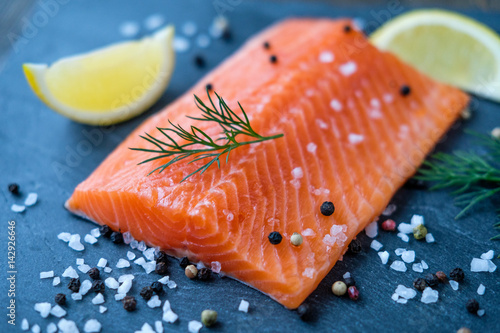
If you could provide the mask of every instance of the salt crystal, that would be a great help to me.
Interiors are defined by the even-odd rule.
[[[113,271],[112,270],[110,267],[104,267],[104,271],[105,273],[109,273]]]
[[[50,310],[50,314],[58,318],[60,318],[66,315],[67,313],[63,308],[58,305],[56,305]]]
[[[421,263],[424,270],[428,269],[429,267],[425,261],[423,260],[422,259]]]
[[[367,236],[371,238],[375,238],[378,234],[378,225],[376,221],[375,221],[371,223],[365,228],[365,232]]]
[[[229,28],[229,22],[226,17],[222,15],[219,15],[215,16],[211,25],[209,29],[209,33],[215,38],[218,38],[222,36],[224,32],[228,30]]]
[[[411,288],[408,288],[403,285],[398,285],[395,291],[395,293],[399,295],[401,297],[407,299],[413,299],[417,294],[415,290]]]
[[[312,153],[316,152],[317,146],[315,143],[310,142],[309,144],[308,142],[307,148],[306,146],[308,152]]]
[[[146,262],[146,260],[142,257],[140,257],[134,261],[134,263],[140,266],[143,266]]]
[[[348,62],[340,66],[339,69],[342,75],[347,76],[349,76],[353,74],[357,71],[357,66],[355,62],[351,61]]]
[[[414,228],[421,224],[423,225],[424,224],[424,220],[423,216],[419,215],[413,215],[411,219],[410,223],[412,227],[413,228]]]
[[[130,274],[123,274],[125,275],[121,275],[118,279],[119,282],[121,283],[127,280],[133,280],[135,278],[134,275]]]
[[[143,252],[143,254],[147,260],[151,261],[155,259],[155,249],[153,248],[149,248]]]
[[[91,235],[96,238],[99,238],[101,235],[99,228],[95,228],[90,230],[90,235]]]
[[[11,209],[12,211],[17,213],[21,213],[25,211],[25,206],[21,205],[13,204],[11,207]]]
[[[105,301],[102,293],[98,293],[92,300],[92,304],[97,305],[104,303]]]
[[[480,295],[484,295],[485,291],[485,286],[482,284],[480,284],[477,290],[477,293]]]
[[[77,258],[76,260],[76,264],[79,265],[83,265],[85,263],[83,258]]]
[[[178,319],[178,315],[174,313],[171,309],[168,310],[163,312],[162,320],[168,323],[173,323]]]
[[[99,312],[102,313],[106,312],[107,311],[107,307],[100,305],[99,308]]]
[[[60,278],[58,277],[54,277],[52,284],[54,286],[56,286],[60,284]]]
[[[376,240],[373,240],[371,243],[370,247],[376,251],[380,250],[383,246],[383,244],[382,244]]]
[[[363,141],[364,141],[364,136],[359,134],[351,133],[348,136],[348,138],[349,142],[353,144],[357,144]]]
[[[130,233],[130,232],[127,231],[127,232],[122,233],[124,243],[128,245],[128,244],[132,244],[131,243],[134,239]]]
[[[66,232],[62,232],[58,234],[57,238],[65,242],[69,242],[70,238],[71,238],[71,234]]]
[[[308,228],[306,229],[302,232],[302,236],[314,236],[316,234],[312,229]]]
[[[432,234],[433,233],[427,233],[425,237],[425,239],[427,243],[431,243],[435,242],[435,240]]]
[[[40,272],[40,279],[43,279],[50,278],[54,277],[54,271],[47,271],[45,272]]]
[[[160,27],[164,22],[164,17],[160,14],[155,14],[148,16],[144,21],[144,26],[149,30],[154,30]]]
[[[85,239],[83,240],[89,244],[95,244],[97,242],[97,238],[96,238],[93,236],[89,234],[86,234],[84,238]]]
[[[334,99],[330,101],[330,107],[334,110],[338,112],[342,111],[343,107],[343,106],[339,100],[335,99]]]
[[[91,333],[100,332],[102,327],[101,323],[95,319],[91,319],[87,320],[84,326],[84,332],[89,333]]]
[[[72,299],[76,301],[81,300],[82,300],[82,295],[79,293],[72,293],[71,296]]]
[[[398,248],[395,250],[395,254],[398,256],[401,256],[405,251],[406,253],[406,249],[404,248]]]
[[[248,313],[249,306],[249,302],[248,302],[245,300],[241,300],[241,301],[239,305],[238,310],[242,312]]]
[[[406,304],[408,300],[403,298],[401,298],[397,300],[397,303],[404,304]]]
[[[130,267],[130,262],[128,260],[120,258],[116,265],[117,268],[123,268]]]
[[[169,301],[167,300],[165,300],[164,305],[162,308],[163,312],[168,312],[166,311],[171,310],[171,306]]]
[[[62,277],[76,278],[80,277],[79,276],[75,269],[74,270],[72,266],[70,266],[62,273]]]
[[[122,36],[127,37],[132,37],[136,36],[139,31],[139,26],[136,22],[130,21],[125,21],[127,22],[123,22],[119,27],[119,31]]]
[[[402,253],[401,257],[404,262],[409,263],[413,263],[415,259],[415,252],[412,250],[408,251],[406,251]]]
[[[333,53],[329,51],[324,51],[319,54],[319,61],[323,63],[330,63],[334,61],[334,57],[335,58]]]
[[[303,171],[301,167],[297,167],[293,169],[292,172],[291,172],[294,179],[299,179],[303,177]]]
[[[431,303],[435,303],[438,301],[439,295],[438,291],[433,289],[429,287],[426,287],[422,293],[421,302],[427,304]]]
[[[412,228],[411,224],[405,223],[401,223],[398,225],[398,229],[401,233],[406,234],[414,233],[413,232],[413,226]]]
[[[111,289],[118,289],[119,285],[119,283],[116,279],[112,277],[107,277],[104,282],[106,286],[107,287]]]
[[[186,52],[190,47],[190,42],[187,38],[179,36],[175,36],[173,42],[173,47],[176,52],[181,53]]]
[[[153,308],[160,307],[161,305],[161,301],[158,296],[159,295],[155,295],[150,298],[150,299],[147,303],[148,307]]]
[[[497,267],[491,260],[487,260],[488,264],[488,271],[491,273],[495,271]]]
[[[384,265],[388,263],[389,255],[390,254],[386,251],[382,251],[384,252],[378,252],[378,254],[381,260]]]
[[[389,204],[382,213],[382,215],[389,216],[393,214],[396,211],[397,207],[395,204]]]
[[[388,94],[384,94],[383,97],[384,102],[388,103],[392,103],[394,98],[393,99],[393,95],[386,93]]]
[[[489,252],[483,253],[480,257],[480,258],[485,260],[489,260],[493,259],[494,255],[494,251],[492,250],[487,251]]]
[[[37,324],[36,324],[32,326],[32,328],[31,332],[34,333],[40,333],[41,331],[40,326]]]
[[[421,263],[414,263],[412,266],[413,271],[420,273],[424,272],[423,271],[423,268]]]
[[[193,320],[188,323],[188,331],[191,333],[198,333],[203,326],[201,322],[194,320]]]
[[[147,247],[144,241],[142,241],[138,243],[137,248],[138,250],[142,252],[142,251],[146,250]]]
[[[155,329],[156,333],[163,333],[164,330],[163,325],[161,321],[155,321]]]
[[[47,326],[46,331],[48,333],[56,333],[58,329],[57,330],[57,326],[53,323],[49,323]]]
[[[134,260],[136,256],[135,253],[131,252],[132,251],[127,251],[127,256],[128,260]]]
[[[114,297],[116,301],[119,301],[123,299],[126,295],[127,294],[123,294],[117,293],[119,294],[115,294]]]
[[[198,28],[195,22],[193,21],[187,21],[182,25],[181,29],[184,34],[189,37],[192,36],[194,36],[197,32]]]
[[[473,258],[471,262],[471,271],[474,272],[488,272],[489,270],[489,268],[488,261],[483,259]]]
[[[407,235],[403,233],[398,233],[397,236],[398,237],[403,241],[405,242],[409,242],[409,238],[408,235]]]
[[[323,243],[330,247],[334,245],[336,240],[336,238],[331,236],[332,235],[329,234],[325,235],[323,239]]]
[[[201,48],[206,48],[210,45],[211,41],[209,36],[205,34],[201,34],[196,37],[196,44]]]
[[[477,315],[480,317],[481,317],[485,314],[485,310],[484,309],[480,309],[477,311]]]
[[[166,284],[169,289],[173,289],[177,287],[177,284],[172,280],[167,281],[167,284]]]
[[[97,267],[101,267],[102,268],[106,267],[107,263],[107,259],[101,258],[100,258],[97,264]]]
[[[407,268],[404,262],[399,260],[395,260],[391,265],[390,268],[396,271],[402,272],[406,272],[407,270]]]
[[[322,129],[326,129],[328,128],[328,124],[324,122],[324,121],[320,119],[316,119],[316,123],[318,127],[319,126]]]
[[[126,294],[131,289],[132,285],[132,280],[126,280],[118,287],[117,292],[121,294]]]
[[[375,108],[380,108],[381,104],[380,106],[380,101],[376,98],[372,98],[370,101],[370,105]]]
[[[391,296],[391,298],[392,300],[397,301],[398,301],[399,297],[399,295],[395,293]]]
[[[215,273],[219,273],[221,270],[221,263],[217,261],[213,261],[212,263],[211,261],[211,270]]]
[[[351,273],[350,272],[346,272],[343,276],[343,279],[347,279],[351,277]]]
[[[38,197],[37,193],[29,193],[27,197],[24,202],[24,205],[29,207],[30,206],[34,206],[32,205],[36,204]]]
[[[43,302],[39,303],[36,303],[34,306],[35,311],[39,312],[42,318],[47,318],[51,310],[51,304],[47,302]]]
[[[92,287],[92,282],[90,280],[86,279],[81,284],[79,291],[80,294],[83,295],[87,294],[87,293]]]
[[[142,327],[141,328],[140,333],[155,333],[155,332],[152,328],[148,323],[144,323]],[[138,333],[140,332],[135,331]]]
[[[201,262],[198,262],[196,266],[198,270],[203,269],[201,268],[206,268],[204,264],[202,263],[204,262],[199,261]]]
[[[77,266],[77,267],[82,273],[86,274],[91,268],[89,265],[84,264],[82,265]]]
[[[58,323],[58,325],[57,325],[59,329],[62,333],[78,333],[79,331],[74,321],[64,319],[63,317]]]
[[[29,328],[29,324],[27,319],[25,318],[24,318],[21,323],[21,329],[27,331]]]
[[[83,251],[84,249],[84,247],[82,243],[81,245],[80,239],[81,239],[79,234],[73,234],[75,235],[71,235],[68,245],[71,248],[76,251]]]
[[[150,261],[142,265],[143,269],[145,270],[146,274],[149,274],[155,270],[156,266],[156,261]]]

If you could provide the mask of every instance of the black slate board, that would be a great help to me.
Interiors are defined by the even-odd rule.
[[[51,111],[36,98],[26,83],[21,68],[23,62],[52,62],[61,57],[90,50],[122,39],[117,28],[125,20],[143,21],[150,14],[159,13],[165,16],[167,21],[178,25],[192,19],[205,31],[216,13],[211,1],[154,1],[140,2],[75,0],[59,6],[58,12],[25,43],[17,44],[0,76],[0,144],[1,148],[0,181],[2,228],[0,240],[2,263],[7,261],[7,220],[16,220],[16,322],[18,331],[22,318],[27,318],[31,324],[39,324],[43,331],[54,318],[43,319],[33,309],[34,302],[52,301],[55,293],[64,292],[69,295],[66,277],[60,286],[52,287],[51,280],[39,280],[40,271],[54,270],[59,277],[69,264],[76,268],[75,258],[83,257],[88,264],[95,265],[100,257],[108,258],[113,268],[119,258],[125,258],[128,247],[114,245],[102,238],[95,246],[87,245],[84,253],[76,253],[55,237],[63,231],[85,235],[94,225],[71,215],[62,206],[77,184],[88,176],[94,169],[137,125],[180,95],[203,75],[238,48],[248,37],[277,20],[290,16],[363,17],[374,27],[392,7],[336,7],[323,4],[255,2],[244,2],[231,7],[226,13],[231,22],[233,40],[229,43],[217,40],[206,50],[190,49],[189,53],[178,56],[176,70],[169,88],[160,100],[146,114],[105,132],[101,142],[95,143],[63,173],[54,171],[54,163],[66,164],[66,159],[90,141],[84,133],[97,129],[75,123]],[[397,258],[393,251],[400,246],[415,249],[418,260],[424,259],[430,266],[429,272],[440,270],[447,272],[458,265],[466,270],[466,279],[457,292],[446,286],[440,286],[440,301],[427,306],[414,299],[404,305],[393,302],[390,297],[398,284],[409,286],[414,278],[421,275],[410,270],[406,273],[396,272],[381,264],[376,252],[368,248],[371,240],[362,233],[359,237],[366,250],[358,256],[347,255],[336,266],[307,300],[313,312],[308,322],[301,321],[294,312],[287,310],[266,296],[231,279],[215,278],[209,282],[188,281],[175,261],[171,266],[171,277],[179,286],[160,297],[169,300],[180,319],[175,325],[164,324],[166,331],[186,331],[188,321],[198,318],[202,310],[208,308],[217,309],[220,323],[213,328],[214,332],[285,331],[291,332],[309,330],[350,332],[453,332],[464,325],[478,332],[500,331],[500,292],[498,284],[498,273],[470,273],[470,260],[491,249],[500,250],[499,244],[492,242],[495,203],[485,203],[457,222],[452,218],[459,212],[447,193],[402,188],[393,199],[398,208],[393,217],[396,221],[408,221],[413,214],[422,214],[436,239],[433,245],[412,240],[407,245],[393,234],[381,233],[377,238],[391,254],[391,261]],[[161,309],[149,309],[141,299],[137,312],[128,313],[121,308],[121,302],[114,301],[112,292],[106,291],[105,295],[108,312],[100,314],[88,295],[80,302],[69,301],[67,318],[76,321],[81,331],[86,320],[96,317],[103,325],[103,332],[129,332],[140,329],[144,322],[153,323],[161,318]],[[473,148],[470,137],[464,134],[464,128],[487,132],[500,123],[500,105],[476,98],[473,102],[473,117],[465,123],[458,122],[437,147],[441,152],[461,148]],[[352,272],[362,295],[357,302],[333,297],[329,287],[347,271]],[[11,204],[23,202],[6,191],[9,182],[19,182],[23,195],[33,191],[39,193],[39,202],[21,215],[10,211]],[[137,295],[141,287],[157,279],[156,274],[145,275],[142,268],[114,269],[110,276],[131,272],[137,274],[131,293]],[[466,12],[500,32],[499,15],[479,12]],[[466,299],[476,297],[487,314],[481,318],[468,314],[465,308]],[[1,265],[1,307],[5,313],[8,304],[5,263]],[[208,68],[201,70],[192,66],[192,56],[200,52],[207,58]],[[241,299],[250,301],[250,312],[246,314],[236,310]],[[7,332],[13,329],[4,316],[0,323],[0,331]],[[478,297],[476,290],[480,282],[486,286],[486,294]],[[34,13],[41,10],[36,4]],[[221,1],[226,4],[239,2]]]

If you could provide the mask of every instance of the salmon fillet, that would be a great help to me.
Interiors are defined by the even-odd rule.
[[[416,170],[426,156],[468,103],[468,96],[457,89],[430,79],[389,53],[379,51],[367,42],[363,34],[355,29],[348,31],[344,27],[353,24],[348,20],[310,19],[289,19],[271,27],[250,40],[235,54],[206,76],[188,92],[137,128],[85,181],[78,185],[65,207],[74,213],[122,232],[128,231],[136,239],[161,248],[176,257],[188,256],[191,261],[206,263],[219,262],[224,273],[263,292],[288,308],[297,308],[315,288],[345,252],[350,241],[381,213],[397,190]],[[167,160],[137,165],[152,154],[129,150],[130,147],[153,148],[138,136],[146,132],[156,137],[161,136],[155,127],[169,127],[168,120],[187,128],[194,124],[214,136],[220,132],[219,125],[187,119],[186,115],[199,116],[200,112],[194,104],[193,93],[207,102],[205,87],[209,82],[235,111],[239,100],[256,132],[266,136],[284,133],[282,138],[242,147],[232,151],[227,164],[223,160],[220,169],[215,166],[180,183],[181,179],[205,163],[176,163],[161,173],[147,174]],[[332,216],[321,215],[320,206],[325,201],[333,202],[336,209]],[[267,235],[278,230],[284,237],[279,245],[271,245]],[[289,242],[294,231],[303,234],[304,243],[296,247]],[[401,94],[401,86],[409,86],[409,94]],[[270,62],[270,55],[276,55],[277,62]],[[271,46],[269,50],[262,46],[266,40]]]

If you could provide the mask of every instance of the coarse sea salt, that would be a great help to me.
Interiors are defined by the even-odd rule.
[[[423,216],[419,215],[413,215],[410,221],[410,226],[411,224],[412,228],[416,227],[421,224],[424,224],[424,220]]]
[[[391,215],[396,211],[397,207],[395,204],[389,204],[382,213],[382,215],[386,216],[390,216]]]
[[[406,304],[408,300],[403,298],[399,298],[397,301],[397,303],[404,304]]]
[[[338,112],[342,111],[343,107],[343,106],[339,100],[335,99],[334,99],[330,101],[330,107],[334,110]]]
[[[340,73],[344,76],[349,76],[353,74],[357,71],[357,66],[355,62],[351,61],[348,62],[340,66],[339,69]]]
[[[147,306],[151,308],[161,307],[161,301],[158,296],[159,295],[155,295],[151,297],[149,301],[147,301]]]
[[[317,146],[315,143],[309,142],[311,143],[308,143],[306,148],[308,152],[312,153],[316,152]]]
[[[438,291],[433,289],[429,287],[426,287],[422,293],[421,302],[426,304],[435,303],[438,301],[439,295]]]
[[[211,41],[210,37],[208,35],[204,34],[201,34],[197,36],[195,41],[196,41],[197,46],[201,48],[206,48],[210,45]]]
[[[302,232],[302,236],[308,237],[309,236],[315,236],[316,234],[312,229],[308,228],[306,229]]]
[[[107,311],[107,307],[100,305],[99,308],[99,312],[102,313],[106,312]]]
[[[488,261],[488,270],[490,273],[494,272],[497,268],[497,266],[493,263],[494,262],[490,260],[486,260]]]
[[[169,289],[173,289],[177,287],[177,284],[172,280],[168,280],[166,284]]]
[[[59,321],[57,326],[62,333],[78,333],[79,331],[75,322],[70,320],[67,320],[63,318]]]
[[[425,270],[429,268],[429,267],[425,261],[423,260],[421,260],[422,268]]]
[[[43,318],[47,318],[51,310],[51,304],[47,302],[42,302],[40,303],[36,303],[34,306],[34,310],[40,313],[41,317]]]
[[[107,259],[103,258],[100,258],[97,264],[97,267],[101,267],[102,268],[106,267],[107,263]]]
[[[412,228],[411,224],[405,223],[400,223],[397,228],[400,232],[404,234],[408,234],[413,233],[413,226]]]
[[[24,318],[21,323],[21,329],[27,331],[29,328],[29,324],[27,319],[25,318]]]
[[[148,248],[147,250],[143,251],[143,254],[148,261],[151,261],[155,259],[155,248]]]
[[[116,301],[119,301],[123,299],[126,295],[127,294],[117,293],[119,294],[115,294],[114,297]]]
[[[402,272],[406,272],[407,270],[407,268],[404,262],[399,260],[395,260],[391,265],[390,268],[396,271]]]
[[[398,248],[395,250],[395,254],[398,256],[400,256],[406,251],[408,251],[404,248]]]
[[[395,291],[396,294],[403,298],[408,299],[413,299],[417,294],[415,290],[411,288],[408,288],[403,285],[398,285]]]
[[[193,320],[188,323],[188,331],[191,333],[198,333],[203,326],[201,322],[194,320]]]
[[[112,277],[107,277],[104,282],[106,286],[107,287],[111,289],[118,289],[119,285],[120,286],[118,281],[114,278]]]
[[[334,57],[335,58],[333,53],[329,51],[324,51],[319,54],[319,61],[323,63],[330,63],[334,61]]]
[[[104,303],[105,301],[102,293],[98,293],[92,300],[92,304],[97,305]]]
[[[137,246],[137,249],[142,252],[142,251],[146,250],[147,247],[144,241],[140,241]]]
[[[71,296],[72,299],[76,301],[81,300],[82,300],[82,295],[79,293],[72,293]]]
[[[60,277],[56,277],[58,276],[54,277],[52,284],[54,286],[56,286],[60,284]]]
[[[93,333],[100,332],[102,327],[101,323],[95,319],[90,319],[86,321],[84,325],[84,332],[89,333]]]
[[[350,272],[346,272],[343,276],[343,279],[347,279],[351,277],[351,273]]]
[[[431,243],[435,242],[435,238],[433,237],[432,233],[427,233],[425,237],[425,239],[427,243]]]
[[[376,251],[380,250],[383,246],[383,244],[382,244],[378,241],[377,240],[373,240],[371,243],[370,247]]]
[[[480,295],[484,295],[485,293],[485,286],[482,284],[480,284],[477,290],[477,294]]]
[[[125,274],[120,276],[119,275],[118,282],[120,282],[121,283],[127,280],[133,280],[135,278],[133,274]]]
[[[157,281],[165,285],[169,280],[169,276],[165,276],[161,278]]]
[[[37,201],[38,197],[37,193],[29,193],[27,197],[24,202],[24,205],[28,207],[31,206],[35,205]]]
[[[156,333],[163,333],[164,330],[163,325],[161,321],[155,321],[155,329]]]
[[[493,259],[494,255],[494,251],[492,250],[487,251],[489,252],[483,253],[480,257],[480,258],[485,260],[489,260]]]
[[[381,252],[378,252],[378,254],[381,260],[382,264],[386,265],[388,263],[389,257],[389,252],[385,251]]]
[[[149,274],[155,270],[156,266],[156,261],[150,261],[142,265],[143,269],[145,270],[146,274]]]
[[[81,284],[79,291],[80,294],[83,295],[87,294],[88,292],[92,287],[92,282],[90,280],[86,279]]]
[[[122,234],[124,243],[128,245],[131,244],[134,239],[130,233],[130,232],[127,231]]]
[[[292,169],[291,173],[292,173],[293,178],[298,179],[303,177],[303,171],[301,167],[295,167],[297,168]]]
[[[409,238],[408,235],[407,235],[403,233],[398,233],[397,236],[398,237],[404,242],[409,242]]]
[[[58,234],[57,238],[65,242],[69,242],[70,238],[71,238],[71,234],[67,232],[62,232]]]
[[[109,273],[112,272],[112,268],[108,267],[104,267],[104,271],[105,273]]]
[[[136,331],[135,333],[155,333],[155,332],[152,327],[148,323],[144,323],[143,326],[142,326],[140,331]]]
[[[149,30],[154,30],[158,28],[162,25],[164,24],[164,19],[163,15],[159,14],[153,14],[149,16],[144,20],[144,26]]]
[[[13,212],[20,213],[24,212],[26,208],[25,206],[16,204],[12,204],[11,207],[11,209]]]
[[[143,266],[146,262],[146,260],[142,257],[140,257],[134,261],[134,263],[140,266]]]
[[[249,306],[249,302],[248,302],[245,300],[241,300],[241,301],[239,305],[238,310],[242,312],[248,313]]]
[[[76,260],[76,264],[79,265],[83,265],[85,262],[83,258],[77,258]]]
[[[173,323],[178,319],[178,315],[175,313],[170,309],[163,313],[162,320],[168,323]]]
[[[175,36],[173,42],[173,47],[176,52],[181,53],[186,52],[190,47],[190,42],[187,38],[180,36]]]
[[[123,22],[119,27],[119,31],[122,36],[127,37],[132,37],[136,36],[139,31],[139,26],[136,22],[130,21],[125,21],[127,22]]]
[[[414,263],[412,266],[412,270],[416,272],[421,273],[423,272],[423,268],[421,263]]]
[[[219,273],[221,270],[221,263],[217,261],[213,261],[212,263],[211,261],[211,268],[212,272],[217,273]]]
[[[89,265],[84,264],[82,265],[77,266],[77,267],[82,273],[86,274],[91,268]]]
[[[117,268],[125,268],[130,267],[130,262],[128,260],[121,258],[120,258],[116,265]]]
[[[135,253],[131,252],[132,251],[127,251],[127,256],[128,260],[134,260],[136,257]]]
[[[365,228],[365,232],[367,236],[371,238],[375,238],[378,234],[378,225],[376,221],[375,221],[371,223]]]
[[[36,324],[32,326],[32,328],[31,332],[34,333],[40,333],[41,331],[41,329],[39,325],[37,324]],[[65,333],[64,331],[63,333]]]
[[[483,259],[473,258],[471,262],[471,271],[474,272],[488,272],[489,270],[489,266],[488,261]]]
[[[484,309],[480,309],[477,311],[477,315],[480,317],[481,317],[485,314],[485,310]]]
[[[50,278],[54,277],[54,271],[47,271],[45,272],[40,272],[40,279],[43,279]]]
[[[360,143],[364,141],[364,136],[360,134],[352,133],[351,132],[348,136],[348,141],[352,144],[356,144]]]
[[[404,262],[409,263],[413,263],[415,259],[415,252],[412,250],[408,251],[406,251],[402,253],[401,257]]]
[[[398,301],[399,297],[399,295],[395,293],[391,296],[391,299],[394,301]]]
[[[134,280],[126,280],[118,287],[117,292],[120,294],[124,294],[128,293],[132,286],[132,281]]]
[[[69,247],[76,251],[83,251],[84,249],[84,247],[80,240],[81,240],[81,238],[79,234],[72,234],[70,238],[68,244]]]
[[[96,238],[99,238],[101,235],[99,228],[95,228],[90,230],[90,235],[91,235]]]
[[[75,269],[71,266],[70,266],[62,273],[62,277],[76,278],[80,277],[79,276]]]
[[[49,333],[56,333],[58,329],[57,328],[56,324],[54,323],[50,323],[47,325],[46,332]],[[63,331],[62,333],[64,333]]]
[[[63,308],[58,305],[56,305],[50,310],[50,314],[58,318],[60,318],[66,315],[67,313]]]
[[[91,244],[91,245],[96,243],[98,239],[93,236],[89,234],[86,234],[84,237],[84,241],[89,244]]]
[[[187,21],[182,25],[181,30],[185,35],[189,37],[194,36],[197,32],[198,28],[196,23],[193,21]]]

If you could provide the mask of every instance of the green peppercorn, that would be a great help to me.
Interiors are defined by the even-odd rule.
[[[345,295],[347,291],[347,285],[342,281],[336,281],[332,286],[332,290],[333,294],[340,297],[341,296]]]
[[[217,320],[217,312],[213,310],[204,310],[201,314],[201,322],[207,327],[209,327],[215,324]]]
[[[290,240],[292,245],[296,246],[300,246],[303,242],[303,238],[302,235],[296,232],[294,232],[291,237]]]
[[[414,238],[418,240],[425,239],[426,235],[427,235],[427,231],[426,227],[422,224],[420,224],[414,228],[413,231]]]

